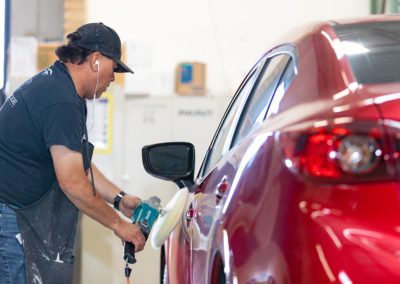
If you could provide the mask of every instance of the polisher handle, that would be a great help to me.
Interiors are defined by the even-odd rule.
[[[132,264],[136,263],[135,250],[135,246],[133,243],[129,242],[125,242],[124,245],[124,260],[128,263]]]

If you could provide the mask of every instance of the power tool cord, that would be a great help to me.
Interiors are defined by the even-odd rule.
[[[125,271],[125,275],[127,280],[127,284],[130,284],[130,276],[132,269],[129,267],[127,262],[126,261]]]

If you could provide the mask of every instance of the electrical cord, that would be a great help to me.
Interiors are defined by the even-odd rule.
[[[127,282],[127,284],[130,284],[130,276],[132,269],[129,267],[127,262],[126,261],[125,271],[125,275]]]

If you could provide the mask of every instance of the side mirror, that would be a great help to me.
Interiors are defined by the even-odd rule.
[[[145,146],[142,149],[142,157],[143,165],[147,173],[155,177],[166,180],[175,182],[180,188],[187,187],[189,188],[193,186],[195,161],[195,152],[194,147],[191,143],[183,142],[170,142],[168,143],[162,143]]]

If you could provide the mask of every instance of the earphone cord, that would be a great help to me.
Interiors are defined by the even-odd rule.
[[[96,80],[96,85],[93,98],[93,103],[92,116],[92,120],[93,118],[92,124],[89,130],[89,132],[93,129],[95,121],[95,106],[96,94],[98,86],[99,74],[99,65],[97,65],[98,68]]]

